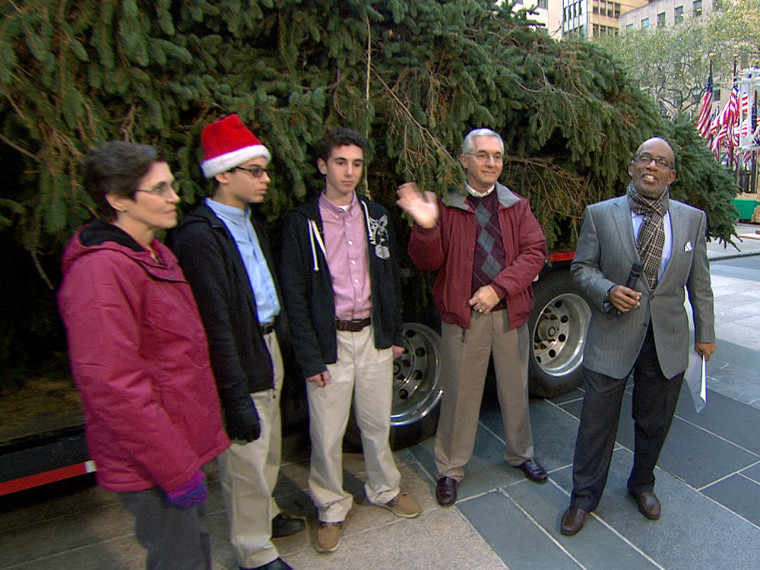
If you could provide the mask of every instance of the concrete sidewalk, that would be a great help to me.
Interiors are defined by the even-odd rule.
[[[630,417],[630,394],[626,397],[610,477],[603,500],[580,534],[570,538],[559,535],[559,520],[569,501],[573,450],[582,396],[580,389],[557,399],[531,401],[536,455],[550,472],[550,482],[536,486],[504,463],[500,410],[491,386],[486,390],[475,452],[454,508],[438,507],[433,492],[435,473],[432,456],[432,439],[396,454],[404,489],[419,499],[425,510],[417,520],[398,519],[388,511],[367,504],[363,496],[364,469],[361,454],[345,454],[346,487],[354,494],[356,504],[345,524],[344,539],[337,553],[322,555],[313,549],[316,514],[306,491],[308,471],[308,436],[305,432],[287,435],[277,498],[284,510],[307,517],[308,527],[304,533],[275,541],[283,556],[294,568],[517,569],[607,568],[728,569],[756,568],[760,557],[760,351],[760,256],[760,239],[750,237],[759,226],[739,224],[739,251],[716,243],[708,244],[716,303],[718,349],[708,365],[708,406],[697,415],[689,395],[684,392],[657,471],[657,492],[664,506],[660,522],[645,520],[627,496],[625,483],[632,459],[633,432]],[[112,495],[97,488],[88,477],[0,498],[0,568],[69,569],[144,568],[144,552],[134,538],[131,518]],[[209,513],[215,569],[236,568],[227,539],[226,519],[214,467],[210,467]]]
[[[732,245],[715,241],[708,242],[707,246],[708,252],[708,257],[713,260],[747,256],[760,255],[760,224],[744,223],[740,222],[736,224],[736,231],[737,237],[733,237],[736,247]]]

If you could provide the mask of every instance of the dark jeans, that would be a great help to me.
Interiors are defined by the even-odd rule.
[[[145,491],[118,493],[120,501],[135,517],[135,529],[138,541],[147,551],[146,566],[147,570],[211,570],[210,538],[205,526],[206,505],[202,504],[189,509],[182,509],[168,505],[163,492],[156,487]]]
[[[584,382],[585,394],[574,454],[572,506],[588,511],[594,510],[600,501],[607,479],[618,427],[621,404],[627,378],[615,379],[584,368]],[[653,490],[655,481],[654,469],[672,422],[683,377],[683,372],[670,379],[664,377],[658,362],[651,325],[633,369],[634,382],[632,404],[632,414],[635,424],[635,443],[633,468],[628,480],[628,491],[634,495]]]

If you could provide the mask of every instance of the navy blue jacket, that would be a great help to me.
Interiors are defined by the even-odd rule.
[[[212,367],[223,407],[230,407],[253,393],[274,388],[272,361],[260,330],[255,298],[246,269],[234,240],[225,225],[206,204],[202,203],[185,216],[177,228],[171,232],[166,240],[177,256],[195,297],[208,338]],[[262,224],[253,218],[252,222],[274,281],[281,307],[283,305],[268,240]],[[276,323],[279,342],[287,339],[286,320],[282,311]]]
[[[284,219],[283,224],[280,272],[284,298],[288,314],[293,350],[305,378],[326,371],[326,365],[337,362],[336,316],[332,282],[325,254],[320,244],[324,242],[323,224],[319,213],[318,198],[316,197],[293,209]],[[390,218],[385,208],[357,194],[364,217],[367,235],[374,342],[376,348],[383,349],[402,344],[401,332],[400,285],[394,234]]]

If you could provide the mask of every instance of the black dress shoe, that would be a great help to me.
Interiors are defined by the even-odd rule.
[[[272,532],[271,536],[274,538],[284,537],[292,535],[304,530],[305,526],[305,522],[302,518],[292,517],[281,513],[272,518]]]
[[[267,564],[250,569],[248,569],[241,567],[241,570],[293,570],[291,566],[286,563],[285,561],[280,558],[278,558]]]
[[[548,476],[544,469],[535,458],[531,458],[516,467],[523,471],[526,477],[533,482],[542,483],[547,480]]]
[[[637,503],[639,511],[648,519],[653,520],[658,520],[661,515],[661,505],[654,492],[644,492],[633,496]]]
[[[571,536],[577,534],[583,527],[588,512],[582,509],[575,507],[569,507],[564,514],[561,521],[561,525],[560,529],[562,534],[566,536]]]
[[[436,498],[439,505],[444,506],[449,506],[454,504],[457,499],[457,482],[455,479],[448,477],[443,477],[438,480],[436,490]]]

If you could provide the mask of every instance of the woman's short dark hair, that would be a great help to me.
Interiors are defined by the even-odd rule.
[[[150,170],[156,162],[166,162],[164,155],[153,146],[122,141],[110,141],[90,151],[84,159],[83,168],[83,181],[84,189],[95,202],[98,215],[105,219],[114,219],[116,213],[105,198],[107,194],[133,199],[140,181]]]
[[[367,141],[361,134],[354,130],[349,128],[335,128],[325,132],[317,144],[316,149],[316,157],[327,162],[333,148],[344,146],[353,145],[360,147],[362,149],[365,161],[367,160],[369,152],[369,145]]]

